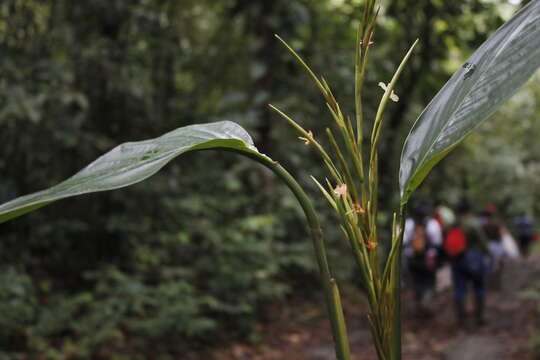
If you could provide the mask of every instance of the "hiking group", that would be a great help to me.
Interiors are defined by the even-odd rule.
[[[413,290],[415,303],[416,315],[423,317],[432,316],[429,305],[435,294],[439,275],[444,272],[450,273],[453,289],[453,296],[457,326],[464,328],[468,326],[466,300],[469,286],[472,286],[474,295],[474,321],[479,326],[485,324],[485,310],[486,288],[489,284],[490,289],[500,290],[502,286],[502,276],[505,260],[522,256],[528,256],[530,247],[535,237],[533,220],[525,214],[518,216],[512,224],[511,233],[497,217],[495,207],[491,204],[476,216],[468,202],[462,202],[454,211],[445,205],[432,206],[422,205],[412,211],[412,216],[405,221],[403,247],[404,282]],[[519,247],[514,240],[514,235],[518,241]]]

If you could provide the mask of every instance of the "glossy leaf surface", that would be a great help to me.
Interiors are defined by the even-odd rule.
[[[97,159],[72,177],[48,189],[17,198],[0,206],[0,223],[24,214],[61,199],[79,195],[122,188],[139,182],[153,175],[174,158],[189,151],[209,149],[222,149],[240,152],[263,161],[273,161],[257,151],[249,134],[241,126],[229,121],[223,121],[214,123],[187,126],[180,128],[154,139],[121,144]]]
[[[399,178],[401,202],[406,204],[412,191],[417,188],[432,168],[486,118],[511,96],[527,81],[540,65],[540,0],[534,0],[500,28],[477,50],[449,80],[423,111],[415,123],[405,142],[401,158]]]

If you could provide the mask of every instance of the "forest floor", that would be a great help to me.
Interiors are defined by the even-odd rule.
[[[403,296],[403,360],[425,360],[438,359],[455,360],[482,359],[497,360],[516,359],[525,360],[535,358],[529,345],[536,321],[535,302],[522,295],[526,290],[537,286],[540,273],[540,256],[535,255],[526,260],[508,262],[504,272],[502,289],[498,291],[492,290],[487,293],[486,325],[481,327],[471,326],[464,331],[456,326],[448,270],[442,272],[438,284],[439,290],[429,305],[435,316],[421,319],[414,315],[411,294],[406,291]],[[273,320],[255,331],[260,340],[255,344],[237,342],[227,347],[193,357],[194,360],[335,360],[328,322],[325,317],[323,307],[316,303],[303,301],[296,302],[272,309]],[[342,296],[347,300],[344,304],[350,335],[351,350],[354,360],[376,360],[366,318],[367,306],[362,297],[354,294],[359,292],[349,290]],[[472,298],[468,308],[472,312]]]

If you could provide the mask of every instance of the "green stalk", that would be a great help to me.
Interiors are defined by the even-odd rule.
[[[336,356],[338,360],[351,360],[350,350],[345,321],[338,288],[335,280],[332,275],[328,261],[324,244],[323,235],[316,212],[310,199],[298,183],[279,163],[265,160],[253,157],[254,159],[271,169],[280,179],[284,181],[291,190],[299,202],[306,216],[309,226],[309,231],[311,236],[320,273],[321,274],[327,309],[329,315],[336,352]]]
[[[316,75],[307,64],[291,46],[283,39],[278,35],[276,33],[274,36],[281,42],[296,59],[301,65],[304,69],[309,75],[321,92],[326,99],[327,95],[327,94],[325,89],[323,85]]]
[[[326,130],[327,136],[336,156],[345,176],[344,177],[346,181],[347,185],[351,192],[353,199],[357,201],[360,201],[356,187],[356,185],[353,180],[348,164],[339,146],[338,145],[336,140],[331,129],[327,128]]]
[[[323,160],[329,171],[336,181],[343,183],[343,180],[338,171],[332,160],[328,154],[324,149],[309,133],[290,117],[273,105],[269,103],[269,107],[284,119],[294,128],[305,138],[309,140],[311,144],[313,144],[316,150],[319,154]]]
[[[350,194],[334,197],[330,183],[327,190],[315,180],[318,187],[339,216],[343,233],[350,243],[365,282],[370,308],[369,320],[376,350],[380,360],[401,360],[401,295],[400,282],[401,248],[403,233],[405,206],[401,206],[399,214],[399,232],[397,224],[398,220],[394,217],[392,232],[392,246],[383,268],[379,267],[378,252],[372,247],[379,245],[377,226],[378,200],[378,147],[385,108],[401,73],[418,41],[413,44],[400,63],[389,84],[385,85],[385,92],[380,101],[373,124],[369,157],[363,158],[362,151],[364,117],[362,100],[363,86],[370,45],[379,9],[375,9],[376,0],[367,0],[364,6],[363,26],[358,28],[355,59],[355,106],[356,130],[350,120],[346,121],[329,85],[323,77],[318,77],[301,57],[282,39],[278,37],[284,46],[289,50],[315,83],[326,100],[328,108],[340,131],[345,146],[341,150],[331,130],[327,129],[328,138],[342,172],[340,173],[330,157],[318,142],[304,129],[276,108],[271,107],[283,117],[307,139],[306,143],[312,143],[338,184],[346,183]],[[338,359],[348,355],[348,341],[346,341],[346,329],[337,286],[330,272],[320,231],[318,222],[313,226],[310,211],[310,203],[304,204],[303,193],[296,182],[292,182],[280,175],[281,169],[273,169],[291,188],[301,203],[308,218],[323,282],[328,309],[330,315]],[[354,214],[356,201],[368,212],[364,216]]]
[[[360,59],[361,46],[360,31],[360,24],[357,29],[356,39],[355,56],[355,108],[356,116],[357,138],[357,147],[361,149],[362,148],[363,128],[363,120],[362,95],[362,85],[363,81],[362,77],[361,72],[362,65]]]
[[[400,279],[401,267],[401,250],[404,231],[406,206],[402,205],[400,208],[400,224],[398,237],[395,245],[397,248],[396,255],[390,264],[391,280],[391,288],[390,295],[394,299],[393,306],[393,312],[391,337],[392,341],[391,346],[390,360],[401,360],[401,336],[402,332],[401,315],[401,283]]]
[[[412,54],[413,49],[417,44],[419,40],[417,39],[412,45],[409,50],[403,58],[386,89],[386,90],[379,104],[376,115],[372,132],[371,139],[372,147],[371,160],[373,157],[373,151],[376,150],[381,128],[382,122],[382,118],[389,98],[403,70],[408,60]]]

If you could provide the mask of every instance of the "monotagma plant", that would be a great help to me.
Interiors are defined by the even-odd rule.
[[[327,81],[314,73],[304,61],[283,39],[278,38],[307,72],[324,98],[334,126],[326,130],[329,150],[318,141],[322,134],[315,136],[276,107],[270,106],[297,131],[300,138],[317,153],[328,173],[328,179],[313,179],[330,205],[338,215],[343,236],[350,244],[352,254],[360,270],[370,308],[369,321],[375,348],[380,359],[396,360],[401,358],[400,282],[400,258],[405,209],[411,195],[435,165],[528,80],[540,65],[540,0],[532,1],[493,34],[463,65],[449,80],[419,116],[405,142],[401,157],[399,175],[400,207],[394,213],[390,239],[380,238],[377,230],[378,192],[378,144],[384,121],[384,112],[389,101],[398,101],[395,86],[416,42],[410,48],[390,81],[379,84],[383,91],[375,118],[367,123],[364,118],[362,97],[366,66],[379,10],[375,0],[366,0],[356,43],[355,80],[355,120],[344,115]],[[17,198],[0,206],[0,222],[4,222],[58,200],[78,195],[121,188],[148,178],[177,156],[190,151],[210,149],[232,151],[248,157],[271,169],[292,191],[305,212],[318,263],[338,360],[351,359],[338,285],[332,275],[326,254],[322,231],[311,201],[297,181],[279,164],[257,150],[247,132],[235,123],[223,121],[180,128],[154,139],[122,144],[110,151],[64,182],[45,190]],[[390,252],[383,258],[377,248],[385,241]],[[369,140],[369,152],[362,153],[364,139]],[[366,124],[370,124],[370,132],[365,134]]]

